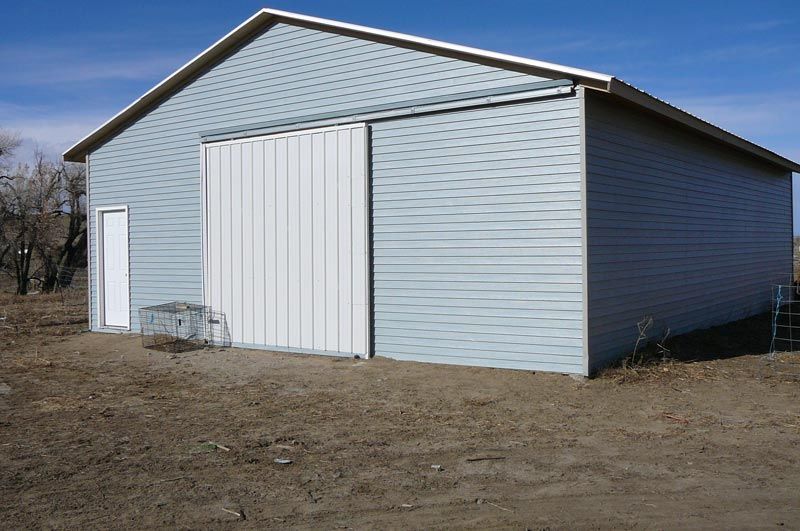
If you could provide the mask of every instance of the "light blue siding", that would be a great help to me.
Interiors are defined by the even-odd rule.
[[[594,369],[632,350],[638,336],[637,322],[650,315],[654,320],[651,336],[661,335],[667,327],[674,334],[735,320],[768,309],[771,282],[790,278],[792,261],[792,221],[791,186],[789,173],[702,137],[602,97],[589,94],[586,111],[588,236],[589,338],[590,364]]]
[[[210,130],[243,128],[269,121],[302,118],[311,114],[356,111],[365,107],[536,82],[539,78],[417,51],[295,26],[277,24],[201,75],[93,151],[90,156],[90,208],[127,203],[130,215],[130,277],[132,329],[138,329],[137,309],[143,306],[174,300],[202,302],[201,241],[200,134]],[[523,161],[486,159],[480,177],[495,168],[513,180],[527,163]],[[96,229],[91,218],[90,233],[92,279],[96,282]],[[383,168],[402,182],[403,168],[387,159]],[[90,287],[93,303],[92,327],[98,327],[95,283]],[[547,142],[545,133],[531,138],[526,147],[532,149]],[[557,161],[568,165],[573,158],[561,145]],[[524,121],[509,121],[510,127],[527,132]],[[552,190],[547,193],[569,199],[571,192]]]
[[[584,118],[576,95],[371,123],[371,225],[374,353],[400,359],[578,373],[584,372],[584,328],[588,326],[591,369],[629,351],[636,339],[636,323],[646,316],[655,317],[654,334],[669,326],[673,334],[738,318],[766,309],[770,282],[791,273],[791,203],[789,174],[671,124],[592,94]],[[200,135],[215,131],[243,130],[331,113],[345,115],[380,106],[528,84],[544,79],[427,53],[296,26],[277,23],[90,152],[90,220],[92,327],[98,328],[95,207],[125,205],[129,207],[132,329],[138,330],[138,308],[173,300],[202,302]],[[584,290],[588,291],[588,323],[584,323]],[[586,150],[582,153],[581,126],[585,127]],[[583,244],[588,245],[589,263],[584,262]],[[588,189],[582,190],[582,169]]]
[[[578,98],[570,97],[376,123],[372,125],[372,189],[374,324],[375,354],[398,359],[576,373],[583,373],[582,254],[580,138]]]

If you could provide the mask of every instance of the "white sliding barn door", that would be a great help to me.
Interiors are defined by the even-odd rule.
[[[206,304],[225,312],[233,343],[294,351],[367,355],[369,337],[367,223],[367,138],[364,123],[351,126],[303,131],[215,143],[205,144],[204,292]]]

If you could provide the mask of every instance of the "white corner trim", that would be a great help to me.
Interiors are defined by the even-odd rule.
[[[208,291],[207,274],[209,270],[208,257],[208,217],[207,213],[208,205],[207,178],[207,145],[201,142],[199,146],[199,154],[201,165],[200,184],[201,190],[201,272],[202,276],[201,299],[204,306],[208,305]]]
[[[581,214],[582,280],[582,327],[583,375],[588,377],[591,368],[590,359],[589,314],[589,257],[588,234],[588,189],[587,144],[587,115],[586,92],[585,87],[579,86],[576,92],[579,100],[580,134],[580,177],[581,199]]]
[[[91,223],[92,219],[91,210],[90,179],[90,154],[88,152],[85,158],[85,183],[86,223],[86,238],[87,282],[88,329],[92,331],[92,315],[93,311],[92,296],[92,287],[93,277],[91,273],[92,269],[91,238]]]

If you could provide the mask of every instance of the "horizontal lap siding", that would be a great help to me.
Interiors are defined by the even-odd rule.
[[[326,112],[343,112],[373,105],[389,104],[420,98],[523,84],[543,79],[416,51],[278,23],[142,116],[90,155],[90,208],[127,203],[130,214],[130,241],[132,329],[138,329],[137,308],[172,300],[202,302],[201,238],[200,133],[223,128],[244,128],[262,122],[298,118]],[[90,234],[92,269],[96,271],[96,230],[92,219]],[[92,326],[97,327],[97,303],[93,303]],[[92,284],[92,300],[96,302],[96,284]]]
[[[579,109],[576,97],[375,123],[372,127],[372,189],[374,324],[375,354],[398,359],[576,373],[583,372],[582,343],[582,279]]]
[[[791,186],[789,174],[715,143],[594,95],[587,100],[587,172],[590,363],[595,368],[631,351],[638,336],[637,323],[650,315],[654,320],[650,336],[662,335],[667,327],[672,335],[741,318],[769,309],[770,284],[791,274],[792,246]]]

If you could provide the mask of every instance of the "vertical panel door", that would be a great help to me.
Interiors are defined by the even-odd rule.
[[[206,304],[225,312],[234,343],[282,350],[342,354],[367,354],[368,345],[367,158],[367,134],[364,125],[317,129],[205,145],[205,190],[204,271]]]

